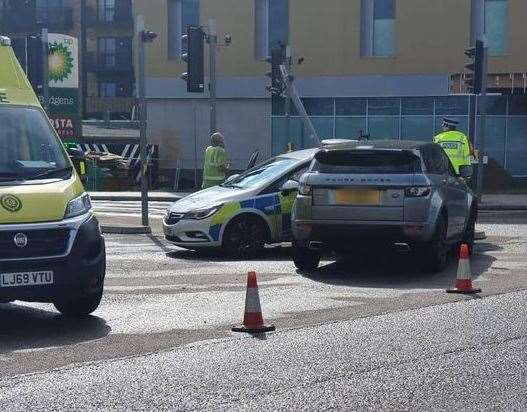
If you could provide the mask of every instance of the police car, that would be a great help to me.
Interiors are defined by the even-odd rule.
[[[317,149],[307,149],[276,156],[246,171],[240,175],[231,176],[227,181],[220,185],[200,191],[185,197],[171,205],[164,219],[164,231],[166,239],[176,245],[187,249],[222,248],[230,254],[243,255],[255,253],[267,243],[274,243],[291,240],[291,210],[297,194],[295,187],[289,180],[297,181],[307,169]]]

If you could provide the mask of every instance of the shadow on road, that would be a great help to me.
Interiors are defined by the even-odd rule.
[[[172,250],[165,255],[170,258],[177,259],[197,261],[216,262],[225,262],[248,261],[254,260],[263,261],[292,261],[291,252],[292,250],[290,246],[273,246],[271,247],[267,247],[259,254],[252,256],[239,256],[227,255],[221,251],[212,249],[199,251],[183,250]]]
[[[343,258],[320,267],[316,270],[310,271],[296,271],[301,275],[314,281],[334,285],[355,287],[386,288],[403,290],[410,289],[444,289],[448,287],[455,281],[457,273],[457,259],[452,258],[448,266],[442,273],[423,273],[412,254],[400,254],[387,252],[380,255],[359,255]],[[500,246],[493,244],[480,242],[477,246],[476,253],[471,257],[472,279],[476,280],[491,267],[496,258],[484,253],[485,251],[502,250]]]
[[[30,307],[12,304],[0,304],[0,355],[17,350],[37,349],[69,345],[94,340],[107,336],[110,332],[111,328],[107,325],[105,320],[95,316],[90,316],[83,319],[67,318],[57,313]]]

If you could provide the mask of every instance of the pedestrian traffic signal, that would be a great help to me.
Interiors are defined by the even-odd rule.
[[[281,72],[280,65],[284,63],[285,57],[285,49],[282,47],[276,47],[271,50],[271,56],[270,60],[268,60],[271,64],[271,71],[266,73],[267,76],[271,78],[271,85],[267,87],[267,90],[270,91],[273,96],[280,96],[283,91],[282,77]]]
[[[465,73],[464,80],[468,93],[479,94],[482,92],[484,77],[485,51],[483,41],[477,40],[475,46],[466,49],[465,54],[470,60],[470,62],[464,66],[470,72]]]
[[[187,34],[182,37],[182,44],[187,43],[187,53],[182,54],[182,58],[187,64],[187,71],[180,77],[187,82],[187,91],[193,93],[204,93],[204,40],[205,36],[202,27],[189,26],[187,30]]]

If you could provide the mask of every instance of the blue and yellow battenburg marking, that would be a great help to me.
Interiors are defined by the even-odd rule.
[[[291,212],[295,195],[284,196],[280,193],[256,197],[238,202],[231,202],[227,203],[217,212],[212,216],[209,233],[213,241],[219,241],[222,225],[233,217],[240,209],[256,209],[267,215],[276,228],[282,232],[290,230],[291,224]]]

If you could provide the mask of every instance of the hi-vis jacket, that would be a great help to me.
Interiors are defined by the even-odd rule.
[[[458,131],[448,131],[439,134],[434,138],[434,142],[437,143],[442,147],[449,158],[456,172],[459,173],[460,166],[465,165],[471,165],[472,158],[469,141],[466,135]]]
[[[208,146],[205,153],[203,176],[203,183],[202,187],[206,188],[217,185],[225,180],[225,151],[223,147],[219,146]]]

